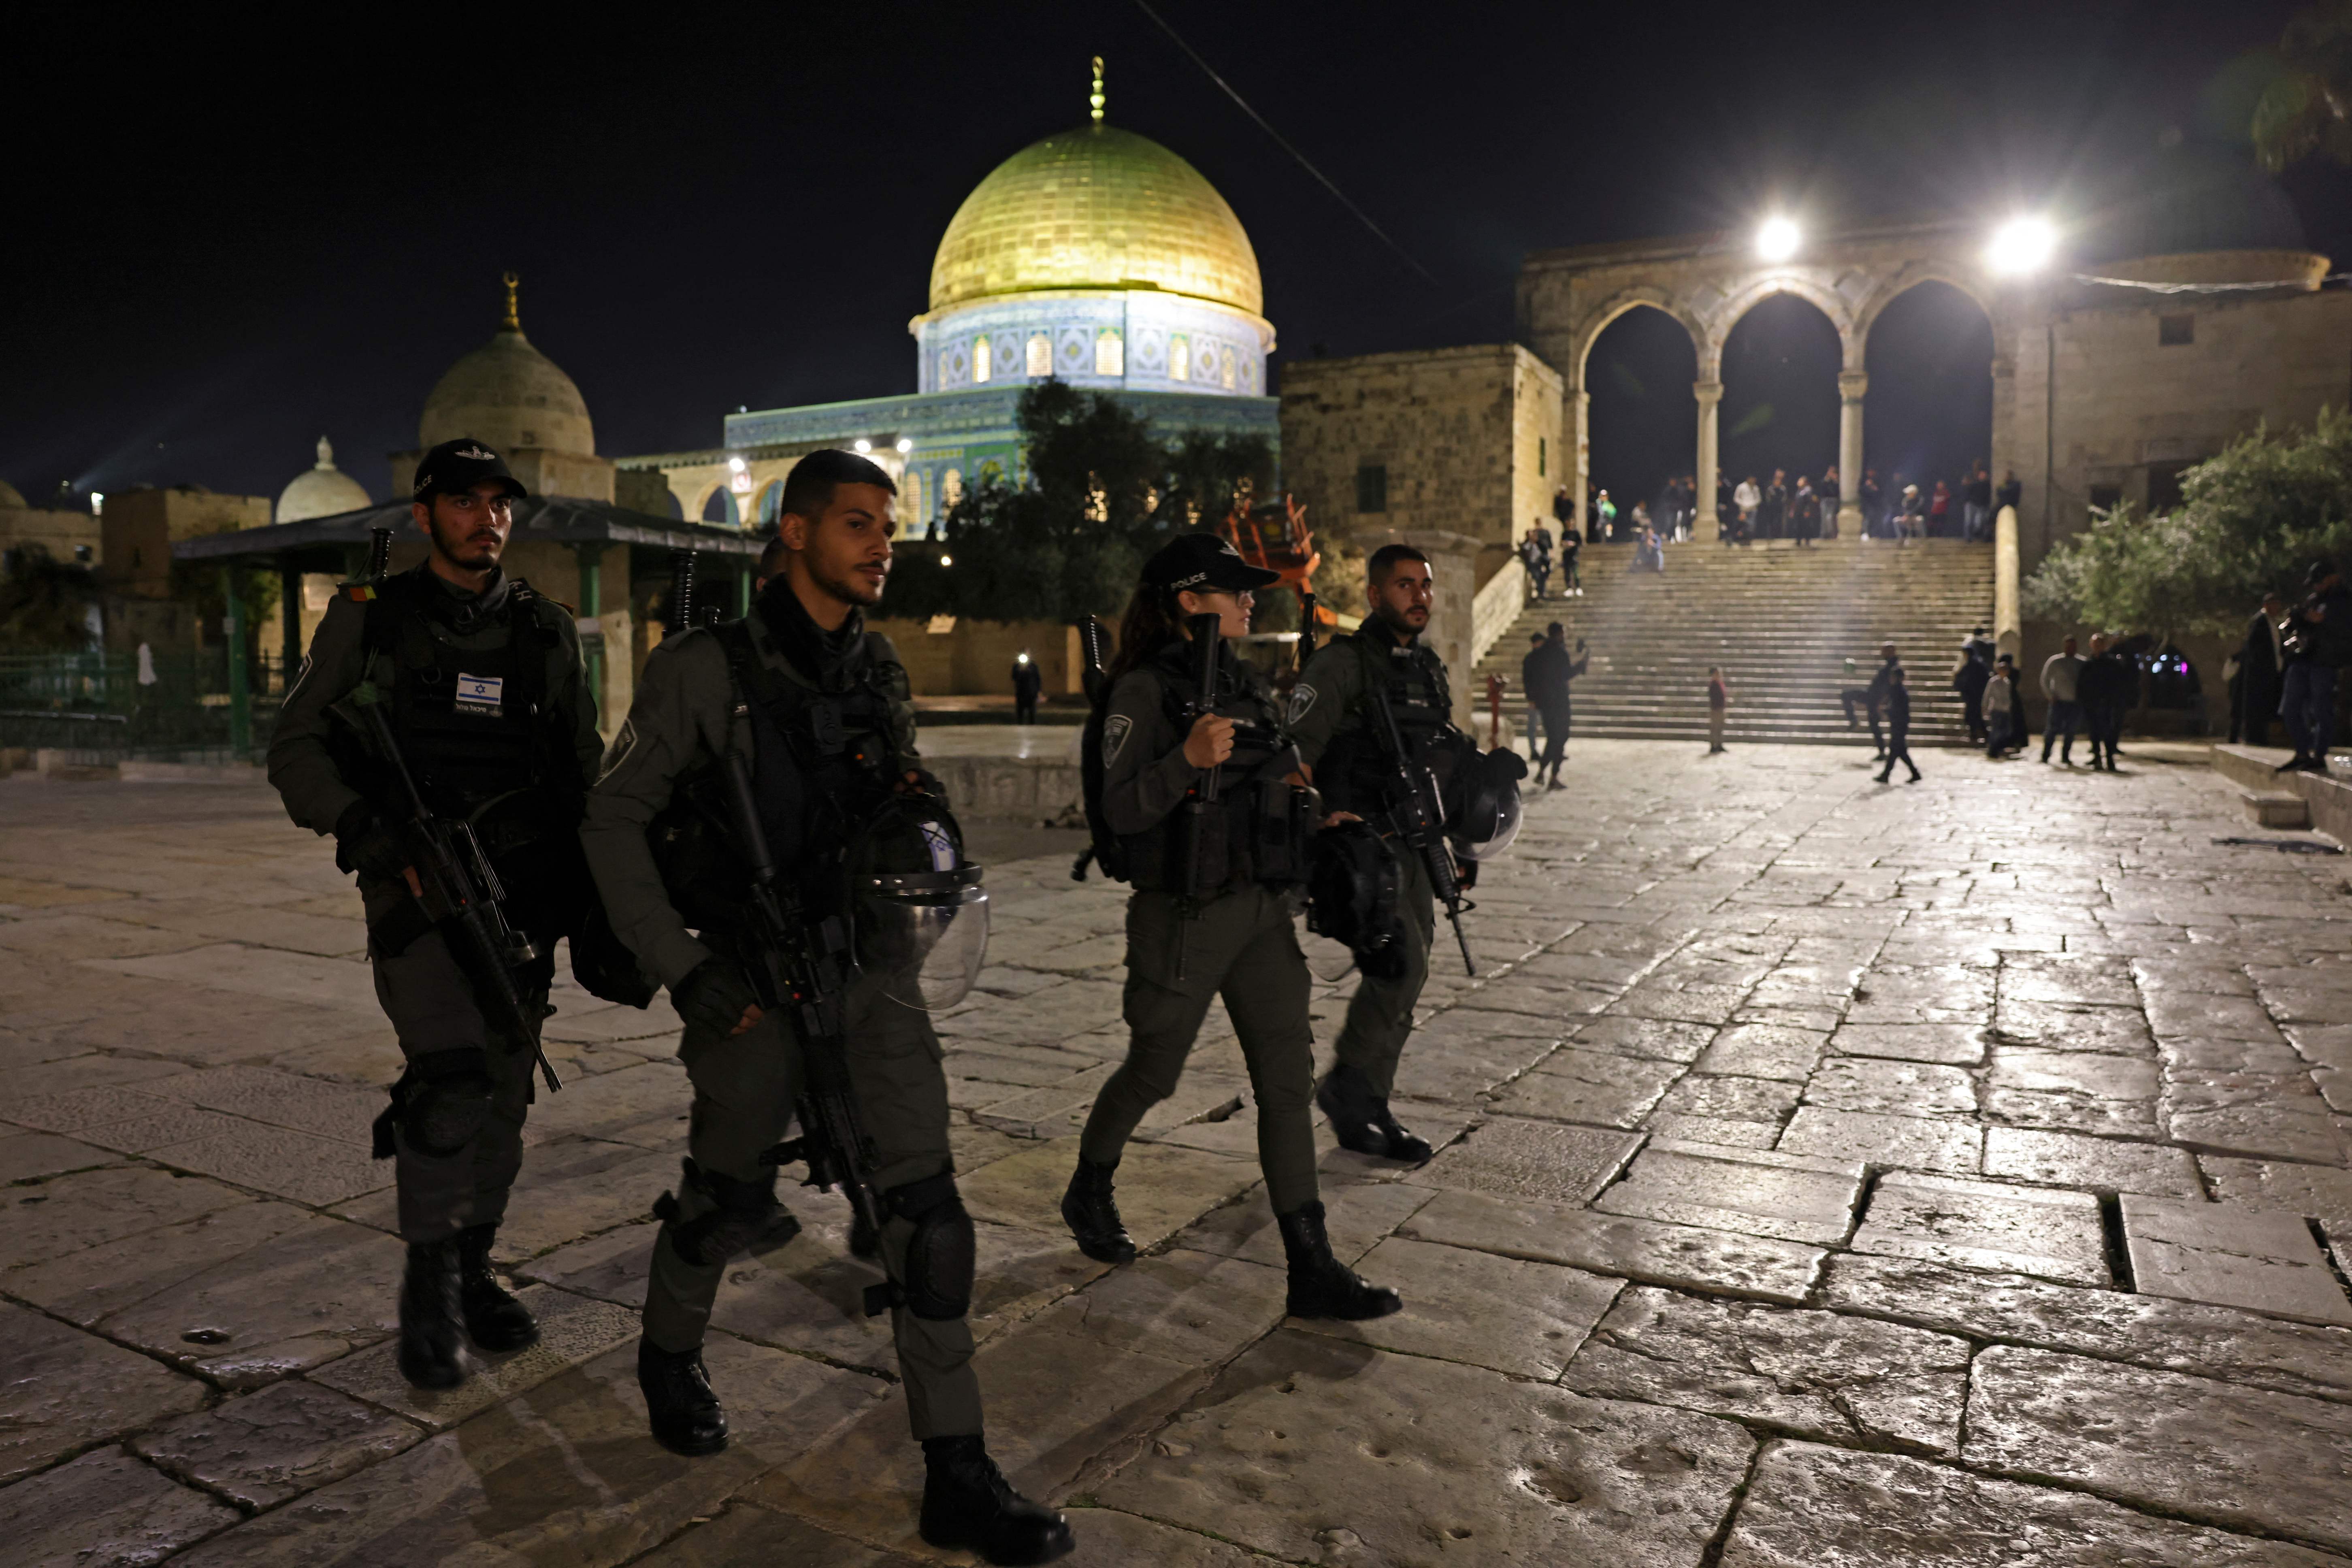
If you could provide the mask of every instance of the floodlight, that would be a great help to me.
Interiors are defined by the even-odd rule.
[[[738,457],[730,457],[728,460],[728,465],[730,470],[737,474],[744,473],[748,468],[743,458]]]
[[[2053,227],[2045,218],[2021,216],[2006,221],[1994,231],[1986,253],[1987,263],[1997,272],[2014,275],[2037,271],[2049,262],[2055,249],[2056,237]]]
[[[942,554],[940,560],[940,563],[943,568],[951,567],[952,563],[951,555]]]
[[[896,443],[896,450],[902,455],[911,452],[913,443],[910,438],[901,437]]]
[[[860,454],[867,454],[872,450],[871,442],[866,438],[857,438],[854,444],[854,449]]]
[[[102,492],[92,491],[90,498],[90,510],[93,515],[99,515],[102,513],[104,497]]]
[[[1785,261],[1795,254],[1801,243],[1801,233],[1794,221],[1785,216],[1776,216],[1766,220],[1759,228],[1756,244],[1759,258],[1769,262]]]

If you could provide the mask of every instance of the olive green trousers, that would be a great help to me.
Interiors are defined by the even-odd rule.
[[[1312,1124],[1313,1046],[1308,1008],[1310,980],[1287,900],[1279,892],[1254,887],[1212,899],[1187,921],[1172,893],[1140,890],[1131,895],[1127,912],[1128,969],[1122,1012],[1131,1037],[1125,1061],[1100,1090],[1080,1142],[1084,1159],[1114,1164],[1145,1113],[1172,1094],[1212,1000],[1221,995],[1239,1037],[1256,1104],[1258,1149],[1272,1205],[1277,1214],[1289,1213],[1318,1196]]]
[[[1434,899],[1427,869],[1418,856],[1391,840],[1400,866],[1399,907],[1405,931],[1405,972],[1395,979],[1361,978],[1334,1048],[1337,1063],[1360,1070],[1383,1099],[1391,1094],[1398,1064],[1412,1026],[1415,1005],[1428,976],[1434,926]]]

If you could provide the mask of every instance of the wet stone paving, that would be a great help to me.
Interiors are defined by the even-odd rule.
[[[1411,1171],[1328,1150],[1321,1167],[1336,1247],[1406,1300],[1402,1315],[1361,1325],[1285,1320],[1281,1249],[1259,1184],[1245,1070],[1221,1011],[1120,1170],[1121,1199],[1145,1257],[1111,1269],[1076,1252],[1055,1212],[1086,1108],[1118,1056],[1122,889],[1068,881],[1066,851],[993,866],[994,934],[981,992],[942,1019],[963,1191],[982,1233],[974,1319],[992,1447],[1020,1486],[1068,1510],[1085,1563],[1801,1565],[2310,1564],[2352,1561],[2352,909],[2346,858],[2282,850],[2203,765],[2137,754],[2113,777],[1936,752],[1921,785],[1876,787],[1858,751],[1592,742],[1475,891],[1474,981],[1442,946],[1399,1086],[1399,1110],[1441,1151]],[[259,786],[44,782],[0,781],[0,1550],[9,1564],[790,1564],[866,1568],[935,1560],[914,1536],[921,1464],[837,1199],[787,1187],[805,1230],[730,1268],[708,1352],[737,1436],[718,1458],[677,1458],[646,1438],[633,1363],[655,1197],[676,1178],[688,1100],[670,1010],[607,1007],[566,986],[547,1035],[569,1087],[541,1102],[499,1258],[544,1324],[544,1342],[439,1394],[405,1387],[387,1345],[402,1251],[367,1129],[399,1058],[373,1000],[354,895]],[[1345,981],[1316,993],[1325,1050],[1346,1003]]]

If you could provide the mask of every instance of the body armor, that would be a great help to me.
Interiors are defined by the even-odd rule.
[[[1409,646],[1398,643],[1377,623],[1368,623],[1362,629],[1333,640],[1352,647],[1362,667],[1366,688],[1359,704],[1370,705],[1372,691],[1385,687],[1400,731],[1414,757],[1432,766],[1444,788],[1445,770],[1441,759],[1450,739],[1459,735],[1453,723],[1451,693],[1443,664],[1434,651],[1420,641]],[[1391,808],[1397,772],[1375,725],[1359,709],[1356,721],[1334,735],[1315,772],[1328,808],[1373,817]]]
[[[1224,684],[1230,693],[1216,711],[1236,722],[1234,751],[1218,769],[1219,797],[1213,806],[1216,821],[1203,838],[1200,884],[1228,891],[1260,883],[1283,887],[1305,881],[1308,872],[1307,850],[1318,816],[1314,795],[1282,779],[1259,776],[1266,764],[1288,746],[1275,700],[1255,669],[1226,650]],[[1120,836],[1124,867],[1139,890],[1182,890],[1188,879],[1180,859],[1183,837],[1178,830],[1179,810],[1141,833]],[[1191,645],[1178,639],[1161,649],[1147,668],[1160,684],[1171,723],[1181,736],[1190,729],[1183,716],[1198,702]]]

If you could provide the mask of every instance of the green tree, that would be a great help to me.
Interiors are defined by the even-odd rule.
[[[2253,112],[2252,131],[2257,152],[2264,164],[2273,172],[2315,153],[2339,163],[2352,163],[2352,0],[2325,0],[2297,14],[2286,26],[2279,47],[2280,68],[2263,90]]]
[[[1145,559],[1173,533],[1222,521],[1237,497],[1256,493],[1270,479],[1271,449],[1264,438],[1187,433],[1171,445],[1160,441],[1148,421],[1112,398],[1048,379],[1024,390],[1015,416],[1027,462],[1024,479],[983,479],[949,510],[936,541],[909,545],[893,571],[887,607],[894,616],[926,616],[942,613],[989,620],[1069,620],[1088,614],[1116,616],[1123,608]]]
[[[94,575],[87,566],[54,559],[45,545],[35,542],[8,552],[0,578],[0,645],[15,649],[70,651],[84,648],[89,643],[88,610],[99,595]]]
[[[2352,552],[2352,413],[2324,409],[2310,432],[2257,430],[2183,475],[2183,504],[2169,513],[2148,518],[2128,505],[2054,547],[2023,587],[2025,609],[2032,616],[2127,632],[2231,634],[2268,590],[2294,597],[2311,562],[2323,557],[2340,561]]]

